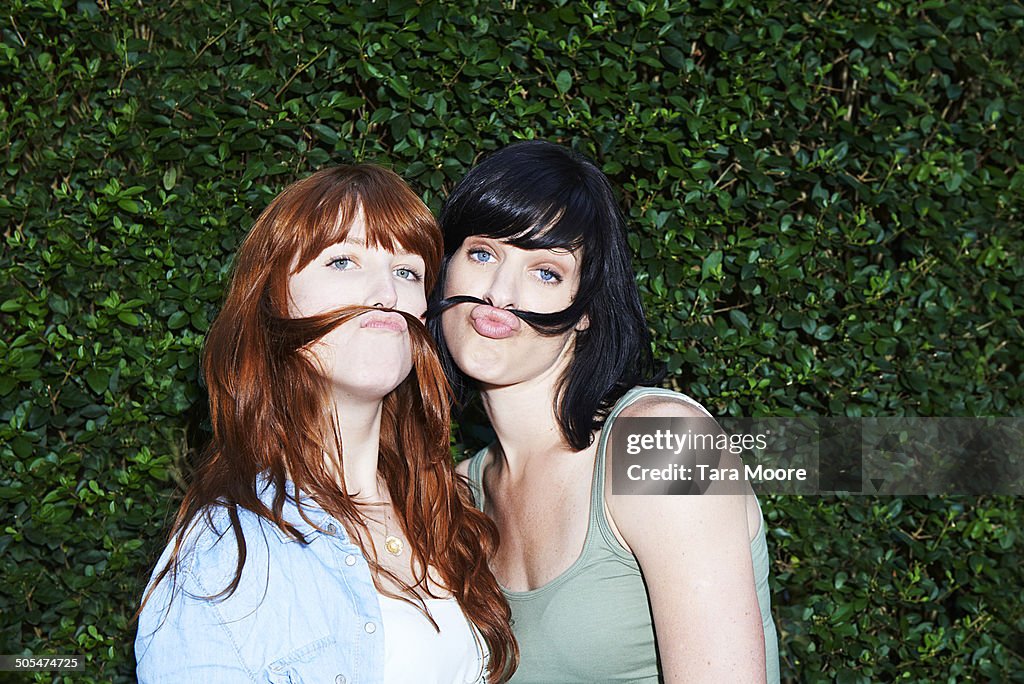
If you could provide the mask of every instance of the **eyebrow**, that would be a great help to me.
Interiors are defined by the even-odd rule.
[[[342,244],[352,244],[359,247],[366,248],[367,244],[365,239],[357,237],[351,237],[347,236],[341,243],[335,243],[335,246]],[[423,256],[416,252],[410,251],[400,244],[396,242],[395,245],[401,247],[401,249],[390,253],[397,255],[405,255],[419,258],[425,262],[427,261]]]
[[[577,250],[572,250],[567,248],[559,247],[555,247],[553,248],[543,248],[547,251],[551,253],[556,256],[571,257],[574,261],[578,261],[577,256]]]
[[[529,251],[543,251],[548,252],[555,256],[571,257],[574,261],[579,262],[577,254],[580,250],[567,247],[551,247],[547,248],[534,248],[536,249],[520,248]],[[491,237],[484,235],[476,235],[474,236],[467,236],[466,240],[470,240],[470,237],[493,242],[502,243],[515,247],[507,239]]]

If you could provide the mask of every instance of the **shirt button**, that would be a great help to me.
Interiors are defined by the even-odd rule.
[[[365,631],[370,634],[373,634],[376,630],[376,625],[372,622],[367,622],[364,626]]]
[[[348,555],[345,559],[345,564],[349,566],[351,566],[355,565],[356,561],[356,557],[353,555]]]
[[[337,530],[337,528],[335,524],[331,523],[327,526],[327,532],[332,536],[336,534]]]
[[[343,674],[338,674],[335,678],[335,684],[346,684],[346,678]]]

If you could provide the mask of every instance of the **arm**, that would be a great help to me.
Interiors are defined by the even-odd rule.
[[[754,583],[747,512],[747,495],[611,496],[610,482],[606,482],[606,500],[613,525],[637,558],[649,593],[663,674],[666,682],[766,681],[764,636]],[[704,416],[695,408],[672,400],[657,400],[630,411],[627,415],[694,418]]]
[[[224,603],[202,598],[217,593],[227,586],[236,563],[237,553],[232,540],[226,540],[224,545],[211,544],[211,539],[219,539],[219,534],[207,526],[205,517],[196,523],[186,539],[176,573],[168,573],[160,584],[146,589],[147,597],[138,617],[138,631],[135,638],[136,675],[140,684],[200,681],[235,683],[255,681],[255,673],[245,666],[240,648],[245,647],[229,632],[223,613]],[[170,542],[157,564],[158,570],[165,566],[174,547]],[[248,545],[255,556],[260,550],[259,545]],[[233,598],[242,599],[242,595],[235,593]]]
[[[183,569],[177,576],[173,590],[169,575],[154,590],[139,617],[135,649],[138,683],[149,684],[196,681],[235,683],[256,681],[253,674],[244,667],[238,649],[224,623],[216,604],[198,597],[210,594],[188,570]]]

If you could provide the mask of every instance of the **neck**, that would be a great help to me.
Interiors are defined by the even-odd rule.
[[[334,417],[340,432],[342,443],[341,461],[344,475],[342,480],[340,473],[336,473],[336,478],[350,496],[364,500],[374,501],[378,499],[378,459],[380,440],[380,426],[382,411],[382,400],[362,400],[346,397],[342,399],[336,397]]]
[[[553,452],[573,453],[574,449],[566,442],[562,434],[555,408],[558,381],[566,363],[557,365],[540,377],[512,385],[479,387],[483,404],[499,442],[505,466],[512,472],[521,472],[535,459],[549,460]]]

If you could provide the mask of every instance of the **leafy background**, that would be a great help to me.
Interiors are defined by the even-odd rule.
[[[9,0],[0,23],[0,147],[2,154],[0,297],[0,653],[86,653],[88,669],[66,681],[132,681],[132,616],[202,434],[198,360],[204,334],[219,305],[234,248],[261,209],[287,182],[328,164],[362,160],[388,163],[411,182],[433,209],[478,157],[519,138],[545,138],[573,146],[595,159],[621,191],[657,351],[671,370],[668,381],[723,415],[947,416],[1022,415],[1022,371],[1022,86],[1024,6],[1019,2],[921,0],[810,2],[771,0],[581,2],[389,2]],[[775,609],[786,681],[1024,681],[1024,587],[1020,502],[1010,497],[834,497],[767,497]]]

